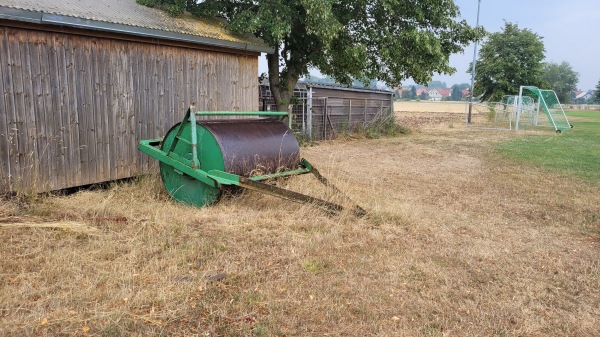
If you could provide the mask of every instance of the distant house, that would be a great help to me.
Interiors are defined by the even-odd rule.
[[[434,101],[440,101],[444,99],[446,97],[450,97],[451,95],[452,89],[434,88],[429,91],[429,100]]]
[[[428,93],[429,91],[429,89],[427,88],[418,88],[420,89],[416,89],[416,93],[418,97],[419,96],[423,94],[424,93]]]
[[[446,98],[451,97],[452,93],[452,89],[448,88],[435,88],[431,89],[426,87],[416,89],[416,96],[420,98],[420,99],[424,99],[432,101],[440,101]],[[411,85],[407,87],[397,88],[397,93],[398,97],[402,97],[402,94],[406,92],[410,92],[412,89]],[[464,97],[469,94],[469,90],[463,90],[461,93],[463,98]]]
[[[575,99],[578,100],[586,101],[590,100],[593,96],[593,92],[589,91],[587,92],[581,91],[576,95]]]
[[[240,36],[227,31],[219,21],[185,15],[175,18],[159,10],[137,4],[135,0],[46,0],[42,1],[0,0],[0,75],[0,133],[0,192],[20,190],[45,191],[92,184],[135,176],[152,170],[156,162],[136,149],[139,140],[164,136],[172,125],[179,121],[192,101],[202,110],[256,111],[258,104],[258,58],[261,53],[272,53],[273,49],[251,36]]]

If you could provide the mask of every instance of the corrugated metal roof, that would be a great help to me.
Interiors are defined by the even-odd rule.
[[[365,87],[349,86],[341,84],[333,83],[324,83],[305,81],[299,81],[297,86],[305,86],[306,88],[311,87],[320,88],[324,88],[336,90],[345,90],[361,92],[378,93],[391,95],[393,92],[386,89],[366,88]]]
[[[325,88],[337,90],[345,90],[365,92],[376,93],[388,94],[392,95],[395,92],[385,89],[378,89],[361,87],[353,86],[349,86],[337,83],[328,83],[314,82],[305,79],[301,79],[296,83],[295,90],[306,90],[310,87],[319,88]],[[268,78],[263,78],[260,83],[260,86],[265,87],[270,87],[270,83]]]
[[[252,36],[239,36],[227,30],[222,23],[215,19],[200,19],[188,14],[177,17],[173,17],[160,10],[137,4],[135,0],[0,0],[0,18],[4,18],[34,22],[38,18],[32,14],[41,14],[39,23],[59,24],[99,30],[114,31],[139,35],[224,46],[229,48],[249,50],[264,52],[272,52],[272,48],[268,47],[264,42]],[[19,11],[13,10],[22,10],[20,18]],[[219,45],[218,41],[224,41]]]

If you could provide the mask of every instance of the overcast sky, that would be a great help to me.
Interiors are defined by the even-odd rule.
[[[598,36],[600,29],[600,0],[594,0],[481,0],[480,24],[489,32],[496,32],[502,30],[505,21],[518,24],[520,28],[527,28],[542,36],[546,51],[546,61],[558,63],[565,61],[571,64],[572,68],[580,74],[579,88],[583,90],[594,89],[600,78],[600,43]],[[468,46],[463,54],[456,54],[451,57],[451,65],[457,69],[455,75],[434,75],[434,79],[446,82],[448,86],[460,83],[470,83],[470,75],[466,73],[473,56],[473,46]],[[461,11],[461,16],[472,25],[476,24],[478,0],[455,0]],[[259,66],[259,73],[268,71],[265,59],[261,56]],[[412,80],[407,80],[403,84],[414,84]],[[321,76],[318,71],[310,71],[315,75]]]
[[[480,23],[488,32],[498,32],[503,28],[505,21],[518,24],[520,28],[527,28],[542,36],[546,51],[546,61],[558,63],[565,61],[571,64],[572,68],[580,75],[579,88],[584,90],[593,89],[600,79],[600,41],[598,37],[600,30],[600,1],[596,0],[481,0]],[[465,73],[473,56],[473,45],[465,49],[465,53],[461,55],[454,55],[451,59],[451,65],[458,70],[454,76],[435,76],[434,79],[446,81],[449,86],[455,83],[470,82],[470,75]],[[460,8],[462,17],[471,24],[475,26],[477,15],[477,0],[454,0]]]

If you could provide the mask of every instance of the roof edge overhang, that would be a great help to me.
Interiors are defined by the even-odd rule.
[[[393,91],[382,89],[371,89],[367,88],[351,87],[336,85],[329,85],[324,83],[308,82],[300,82],[297,84],[304,84],[307,88],[311,87],[316,88],[329,89],[333,90],[348,91],[360,92],[373,93],[391,95],[393,95]]]
[[[192,35],[146,28],[86,19],[68,16],[12,8],[0,6],[0,19],[19,21],[38,24],[45,24],[101,31],[115,33],[126,34],[143,37],[160,39],[204,45],[245,51],[272,54],[275,49],[271,47],[239,42],[229,41],[207,37],[197,36]]]

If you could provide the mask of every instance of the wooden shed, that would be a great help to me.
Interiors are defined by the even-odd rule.
[[[140,5],[133,0],[54,0],[34,1],[0,0],[0,192],[24,190],[43,191],[86,185],[130,177],[147,172],[154,161],[137,150],[139,140],[163,136],[181,117],[192,101],[202,110],[253,111],[258,107],[258,57],[261,52],[272,52],[271,48],[255,38],[235,35],[227,31],[219,21],[197,19],[190,15],[174,18],[161,11]]]

